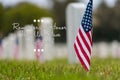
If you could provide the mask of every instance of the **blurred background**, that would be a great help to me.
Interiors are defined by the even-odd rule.
[[[0,0],[0,38],[1,40],[7,37],[10,33],[14,33],[16,30],[13,29],[13,23],[20,23],[20,27],[23,27],[29,24],[33,24],[33,26],[38,26],[41,24],[35,23],[33,21],[35,18],[36,20],[45,17],[50,17],[53,19],[53,23],[57,24],[55,25],[61,27],[66,26],[66,20],[65,16],[66,12],[66,8],[69,3],[76,2],[82,2],[86,4],[87,4],[88,0]],[[109,45],[113,45],[113,47],[117,47],[119,43],[120,39],[120,4],[120,0],[102,0],[98,1],[94,0],[93,19],[93,42],[97,44],[98,43],[109,46]],[[54,33],[60,33],[61,37],[54,37],[54,42],[57,43],[62,44],[66,44],[67,38],[66,34],[66,30],[60,30],[56,29],[58,30],[54,30]],[[117,54],[120,54],[120,50],[118,48],[117,50]],[[65,48],[66,52],[64,53],[67,53],[67,51]],[[59,54],[60,53],[59,51],[61,50],[58,50]],[[105,52],[104,50],[101,51]],[[98,47],[96,44],[95,47],[97,46]],[[109,47],[108,49],[110,49]],[[114,45],[115,43],[115,46]]]
[[[7,36],[10,32],[14,32],[13,28],[12,27],[12,23],[13,23],[17,22],[21,24],[20,26],[24,26],[28,24],[30,24],[39,25],[34,23],[33,24],[33,19],[38,19],[42,17],[48,16],[53,18],[57,26],[66,26],[65,15],[66,6],[70,3],[73,2],[81,2],[86,3],[89,1],[87,0],[33,0],[0,0],[0,31],[1,37],[3,37]],[[93,23],[94,29],[93,34],[93,38],[94,42],[103,41],[105,41],[110,42],[114,40],[120,41],[120,26],[119,28],[120,22],[119,24],[120,18],[120,10],[119,12],[120,6],[120,1],[118,0],[104,0],[96,1],[94,0],[94,4]],[[64,30],[60,31],[58,31],[61,35],[63,37],[55,38],[55,42],[59,42],[66,43],[66,31]]]

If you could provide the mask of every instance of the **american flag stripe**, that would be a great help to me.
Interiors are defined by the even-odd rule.
[[[90,53],[88,49],[88,47],[86,47],[85,43],[84,43],[85,40],[81,37],[82,36],[82,34],[81,35],[78,33],[78,36],[77,37],[79,37],[78,40],[76,38],[77,42],[79,42],[79,46],[80,46],[80,48],[83,48],[84,51],[83,54],[88,56],[89,59],[88,61],[90,61],[91,56],[90,56]],[[80,42],[79,41],[80,41]],[[87,44],[87,43],[86,44]],[[80,45],[81,45],[81,46]]]
[[[83,18],[80,26],[78,32],[74,45],[74,48],[77,55],[82,65],[86,71],[89,71],[90,69],[90,62],[91,58],[92,46],[92,0],[90,0],[88,4]]]
[[[78,44],[80,47],[82,53],[86,53],[81,44],[80,43],[79,38],[78,40],[78,36],[77,39],[76,39],[78,43]],[[89,58],[87,54],[83,54],[87,60],[90,66],[90,56]]]
[[[81,62],[83,64],[83,66],[85,68],[85,70],[87,70],[88,71],[89,70],[89,65],[88,62],[82,53],[80,48],[79,48],[79,46],[76,40],[74,46],[76,48],[76,53],[77,53],[79,60],[81,60]],[[82,59],[82,60],[81,59]]]
[[[81,32],[81,34],[78,34],[79,40],[81,41],[81,43],[86,53],[87,53],[88,56],[89,56],[89,59],[91,55],[90,55],[90,52],[91,50],[89,50],[88,48],[92,49],[90,47],[92,46],[87,45],[88,42],[87,42],[87,39],[85,38],[85,36],[81,37],[80,36],[82,36],[84,33]],[[85,41],[86,41],[86,44]],[[82,29],[81,30],[82,31]],[[81,27],[82,28],[82,27]],[[86,45],[87,45],[87,46]]]
[[[78,50],[75,44],[74,43],[74,48],[79,59],[82,65],[85,69],[86,71],[88,69],[85,64],[83,60],[79,54]]]
[[[88,37],[84,31],[82,27],[80,27],[82,33],[87,42],[90,47],[91,47],[92,42],[91,44],[90,39],[89,37],[88,39]],[[89,32],[89,34],[90,34],[90,33]]]
[[[90,70],[90,66],[89,68],[91,56],[90,54],[91,54],[88,50],[88,49],[83,41],[86,41],[82,39],[79,33],[78,32],[78,37],[77,35],[76,40],[74,44],[74,47],[78,57],[81,63],[85,69],[85,70],[89,71],[87,70]],[[80,58],[80,56],[81,56],[81,57]],[[82,60],[81,61],[81,59],[82,59]],[[83,63],[84,63],[84,64],[83,65]]]
[[[74,43],[74,48],[79,59],[84,68],[87,70],[87,68],[84,62],[83,61],[83,60],[79,54],[78,50],[75,44]]]
[[[85,44],[85,45],[87,48],[90,53],[91,48],[90,50],[90,47],[87,42],[82,33],[80,29],[79,30],[79,34],[81,37],[81,38]],[[84,45],[83,44],[83,46],[84,46]]]
[[[79,37],[78,40],[79,44],[81,45],[85,52],[85,54],[87,54],[90,60],[90,55],[88,50],[86,46],[85,46],[83,41],[81,37],[80,36],[80,35],[77,36]],[[80,41],[80,42],[79,43],[79,41]],[[81,48],[81,47],[80,46],[80,48]]]
[[[92,46],[92,39],[91,32],[90,32],[86,34],[88,35],[87,36]]]

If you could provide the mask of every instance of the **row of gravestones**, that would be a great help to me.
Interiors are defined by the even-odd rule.
[[[24,31],[19,30],[15,33],[12,33],[7,36],[9,37],[5,37],[2,41],[2,49],[1,53],[2,51],[0,58],[3,59],[22,59],[26,57],[27,55],[28,57],[26,58],[31,59],[35,57],[32,56],[34,51],[33,52],[34,45],[33,40],[33,36],[31,35],[32,31],[33,33],[32,26],[29,25],[24,27]],[[30,53],[28,56],[29,51]]]
[[[3,60],[4,59],[8,58],[13,59],[18,56],[19,56],[18,59],[35,59],[35,52],[33,52],[38,50],[34,50],[35,46],[33,35],[33,31],[32,27],[34,26],[29,25],[24,27],[24,33],[20,32],[22,31],[17,31],[16,34],[10,34],[7,38],[3,39],[3,50],[4,48],[2,56]],[[68,6],[66,12],[67,35],[69,37],[67,37],[68,59],[70,63],[78,62],[78,60],[76,56],[73,48],[73,44],[75,39],[75,37],[77,33],[78,28],[80,24],[83,14],[85,10],[85,5],[81,3],[73,3],[69,5]],[[58,48],[55,46],[54,48],[54,42],[52,34],[53,36],[53,34],[51,30],[52,30],[52,19],[48,18],[50,19],[46,18],[45,18],[41,20],[41,27],[40,31],[43,38],[42,43],[43,44],[42,49],[43,47],[42,52],[43,50],[42,58],[48,60],[52,60],[55,56],[58,53],[60,53],[57,55],[61,56],[65,54],[66,53],[62,53],[62,52],[63,51],[59,50],[63,48]],[[12,55],[16,54],[13,52],[17,52],[17,50],[15,51],[14,47],[16,47],[12,44],[15,42],[15,37],[18,36],[19,44],[18,50],[19,54],[14,56]],[[54,50],[58,50],[59,52],[56,51]],[[54,52],[58,52],[57,53],[56,53]]]
[[[9,59],[26,60],[33,60],[37,59],[41,61],[52,60],[54,56],[53,50],[54,42],[52,24],[53,26],[53,20],[50,18],[43,18],[41,19],[41,23],[38,29],[36,26],[36,29],[35,28],[33,25],[28,25],[18,30],[14,33],[9,34],[7,38],[6,36],[2,41],[2,43],[0,53],[0,59]],[[35,35],[35,31],[37,29],[40,33],[37,35]],[[37,38],[36,40],[34,39]],[[41,36],[40,34],[41,32]]]
[[[91,56],[95,57],[104,58],[110,57],[115,58],[120,58],[120,43],[116,41],[114,41],[110,43],[104,42],[95,43],[93,46],[93,53],[92,51],[93,55]]]

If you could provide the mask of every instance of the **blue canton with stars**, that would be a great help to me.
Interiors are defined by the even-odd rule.
[[[86,33],[90,31],[91,31],[92,27],[92,5],[93,1],[91,0],[90,0],[88,4],[85,12],[81,23],[83,28]]]

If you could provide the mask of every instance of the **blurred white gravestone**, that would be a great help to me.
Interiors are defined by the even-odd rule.
[[[74,48],[74,44],[75,38],[78,32],[78,28],[80,27],[81,22],[85,9],[86,8],[84,4],[80,3],[72,3],[68,5],[66,14],[66,18],[67,22],[66,20],[67,24],[67,40],[68,52],[69,58],[68,56],[69,62],[70,63],[77,63],[78,61],[78,59],[75,53]]]
[[[119,59],[120,57],[120,43],[117,45],[119,45],[118,48],[118,54],[117,55]]]
[[[24,52],[25,46],[23,46],[24,42],[23,37],[24,33],[23,35],[24,32],[21,30],[16,32],[19,42],[18,40],[18,60],[20,60],[24,59],[24,58],[25,50]]]
[[[115,41],[111,43],[111,49],[110,49],[112,54],[110,55],[114,58],[118,58],[119,56],[119,43],[116,41]]]
[[[9,53],[8,48],[9,48],[8,41],[9,43],[8,38],[4,38],[3,41],[3,51],[2,58],[3,60],[8,58],[8,51]]]
[[[54,49],[53,47],[54,45],[53,30],[53,20],[50,18],[45,17],[47,18],[42,18],[41,21],[40,29],[42,38],[43,48],[43,59],[44,61],[53,60],[54,56],[53,48]]]
[[[98,49],[98,44],[96,43],[93,44],[92,57],[98,57],[98,52],[99,54]]]
[[[54,50],[55,48],[55,52],[53,53],[56,53],[55,58],[59,59],[63,58],[67,58],[68,54],[67,53],[67,48],[66,50],[67,46],[66,44],[56,44]]]
[[[15,57],[14,58],[15,45],[15,37],[16,39],[15,34],[10,34],[8,37],[8,45],[9,47],[8,48],[6,47],[8,51],[7,55],[8,53],[8,59],[14,59]]]
[[[24,27],[24,35],[25,45],[25,49],[24,58],[28,60],[34,60],[35,59],[34,48],[34,27],[32,25],[28,25]]]
[[[98,45],[98,50],[99,48],[98,53],[100,58],[106,58],[110,56],[110,49],[109,51],[110,48],[108,43],[104,42],[100,42]]]

